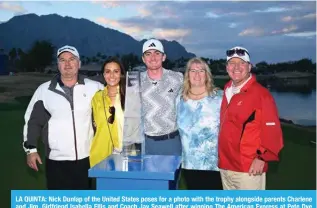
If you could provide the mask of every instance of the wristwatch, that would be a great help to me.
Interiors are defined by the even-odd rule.
[[[28,149],[26,152],[27,155],[33,153],[37,152],[37,149],[35,148],[31,149]]]
[[[262,153],[259,149],[256,151],[257,155],[257,159],[264,161],[265,160],[261,157]],[[266,152],[265,150],[264,153]]]
[[[36,147],[32,145],[28,145],[27,142],[23,142],[23,148],[27,155],[33,153],[37,152],[37,151]]]

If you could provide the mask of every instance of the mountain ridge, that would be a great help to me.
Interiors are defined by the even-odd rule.
[[[146,39],[139,41],[127,34],[111,28],[104,27],[87,19],[81,18],[80,19],[67,16],[63,17],[57,14],[39,15],[31,13],[23,15],[15,16],[6,22],[0,23],[0,47],[7,51],[8,51],[12,48],[20,48],[24,51],[30,49],[33,43],[37,40],[46,40],[51,42],[56,48],[56,49],[64,45],[74,45],[79,51],[80,55],[88,56],[90,57],[95,56],[99,52],[108,56],[113,55],[120,54],[120,55],[132,53],[141,57],[142,45]],[[174,60],[182,57],[187,58],[195,57],[195,54],[188,52],[181,44],[176,41],[161,40],[167,55],[168,59]]]

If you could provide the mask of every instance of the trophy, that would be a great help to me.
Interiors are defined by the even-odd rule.
[[[127,157],[132,156],[141,156],[141,159],[144,154],[144,140],[143,121],[141,99],[141,87],[140,72],[136,71],[127,72],[126,81],[126,93],[125,102],[124,121],[123,134],[122,145],[123,149],[122,150],[122,154]]]

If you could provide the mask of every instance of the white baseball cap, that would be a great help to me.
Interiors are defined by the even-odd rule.
[[[245,61],[245,62],[249,62],[250,64],[250,57],[249,53],[247,49],[239,46],[235,46],[237,47],[234,47],[229,50],[228,49],[226,53],[227,57],[227,61],[228,61],[232,58],[236,57],[241,59]]]
[[[62,47],[57,50],[57,56],[58,58],[60,54],[64,52],[69,52],[73,54],[75,56],[80,59],[80,56],[76,48],[72,46],[66,45]]]
[[[144,53],[148,50],[152,50],[150,49],[161,51],[159,52],[164,53],[164,49],[162,44],[159,40],[155,39],[151,39],[147,40],[145,43],[144,41],[142,53]]]

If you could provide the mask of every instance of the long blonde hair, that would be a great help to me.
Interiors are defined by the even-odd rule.
[[[198,57],[194,57],[189,60],[186,65],[186,70],[184,76],[183,88],[182,95],[184,99],[187,99],[188,97],[189,92],[191,88],[191,85],[189,79],[189,71],[193,63],[194,64],[198,64],[202,65],[202,67],[206,72],[206,77],[205,84],[208,95],[210,95],[213,93],[214,93],[219,89],[215,87],[214,84],[213,75],[212,77],[211,71],[207,63],[202,59]]]

